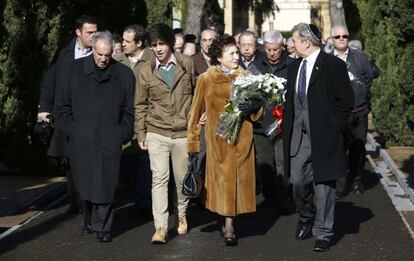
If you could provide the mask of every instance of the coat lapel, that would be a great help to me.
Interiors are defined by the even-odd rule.
[[[321,50],[314,64],[311,76],[308,89],[310,89],[319,77],[323,68],[324,62],[327,54],[326,54]]]
[[[177,58],[176,70],[175,72],[173,85],[172,89],[175,89],[179,81],[185,73],[185,71],[182,67],[178,61],[178,60]]]

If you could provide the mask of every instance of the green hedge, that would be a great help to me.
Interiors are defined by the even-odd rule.
[[[46,148],[41,146],[32,132],[34,123],[36,119],[40,83],[53,55],[57,48],[66,44],[74,35],[74,24],[77,17],[83,14],[95,15],[101,23],[103,29],[108,29],[115,33],[122,33],[124,26],[134,23],[139,23],[146,26],[147,9],[146,0],[125,0],[121,1],[107,0],[96,1],[86,0],[64,0],[60,1],[40,0],[0,0],[0,7],[0,64],[0,162],[9,166],[21,168],[25,174],[46,175],[53,170],[45,155]],[[157,20],[156,15],[152,14],[152,19]],[[167,0],[153,2],[169,2],[171,2]],[[165,19],[164,13],[161,19]]]
[[[362,37],[364,38],[366,50],[375,60],[381,71],[381,75],[374,83],[372,87],[373,101],[372,105],[374,122],[376,129],[386,137],[387,145],[414,146],[414,42],[414,1],[410,0],[366,0],[354,1],[359,8],[362,24]]]

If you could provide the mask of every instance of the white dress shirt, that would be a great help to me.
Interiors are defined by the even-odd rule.
[[[303,59],[299,67],[297,76],[296,80],[296,84],[295,89],[296,87],[296,94],[298,90],[298,84],[300,72],[304,60],[306,60],[307,64],[306,65],[306,94],[307,94],[309,83],[313,69],[314,65],[319,54],[321,50],[318,47],[318,49],[308,56],[307,58]]]

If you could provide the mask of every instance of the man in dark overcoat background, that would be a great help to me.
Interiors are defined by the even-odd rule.
[[[312,232],[315,239],[313,251],[328,251],[333,234],[335,203],[335,187],[337,178],[345,175],[347,169],[344,140],[344,133],[353,105],[353,94],[347,71],[346,64],[338,58],[324,53],[320,48],[321,42],[321,34],[317,26],[301,23],[292,28],[293,39],[297,53],[302,59],[293,61],[288,70],[287,92],[283,125],[285,166],[285,173],[290,174],[290,181],[293,186],[293,195],[299,217],[299,221],[296,228],[295,235],[297,240],[306,239]]]
[[[51,65],[46,74],[41,85],[41,89],[38,108],[38,121],[50,122],[49,114],[56,120],[55,114],[56,99],[62,95],[62,89],[67,79],[67,73],[71,62],[75,60],[88,56],[92,54],[92,34],[97,31],[97,21],[95,17],[84,15],[76,19],[76,26],[75,30],[76,36],[67,45],[56,52],[52,61]],[[79,199],[74,188],[68,159],[68,149],[67,136],[60,131],[55,129],[48,148],[47,155],[53,157],[60,159],[61,167],[64,172],[67,179],[67,187],[70,200],[70,205],[67,211],[70,214],[79,212]]]
[[[351,191],[356,194],[361,194],[365,190],[361,178],[365,171],[365,157],[366,153],[365,146],[368,129],[368,115],[370,111],[370,102],[371,95],[370,88],[373,82],[373,67],[366,54],[348,47],[349,35],[348,29],[344,26],[334,26],[331,30],[331,37],[334,45],[334,49],[332,54],[341,59],[347,64],[348,73],[354,94],[354,106],[349,121],[349,128],[346,136],[346,140],[349,162],[349,175],[344,179],[337,180],[337,196],[340,198],[348,193],[347,181],[351,182]]]
[[[111,242],[112,238],[110,233],[113,217],[112,201],[113,201],[118,181],[122,144],[128,142],[133,136],[135,80],[133,73],[128,67],[112,60],[112,50],[114,43],[112,35],[108,32],[96,32],[92,39],[93,55],[88,57],[77,60],[72,63],[68,72],[69,80],[63,91],[63,95],[57,102],[56,110],[58,119],[56,127],[69,136],[69,155],[75,187],[79,194],[82,201],[84,218],[83,233],[88,234],[96,231],[99,242]]]

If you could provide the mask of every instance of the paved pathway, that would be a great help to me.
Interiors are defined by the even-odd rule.
[[[237,219],[237,226],[239,245],[235,247],[225,247],[219,232],[216,216],[197,206],[192,206],[189,210],[189,223],[191,230],[187,236],[175,236],[171,232],[170,241],[167,245],[151,245],[150,241],[153,231],[152,220],[141,218],[127,199],[128,195],[120,193],[117,197],[115,219],[113,230],[114,241],[108,244],[98,243],[93,235],[83,237],[80,233],[80,217],[66,216],[65,211],[67,206],[62,204],[44,213],[34,220],[0,242],[0,260],[169,260],[340,260],[412,260],[413,256],[414,242],[379,181],[379,177],[374,172],[366,176],[367,191],[361,196],[350,195],[337,203],[335,230],[336,234],[330,251],[325,253],[316,253],[312,252],[313,240],[298,241],[294,240],[294,230],[297,220],[297,215],[279,216],[271,209],[259,208],[256,213],[242,216]],[[174,224],[171,216],[170,225]]]

